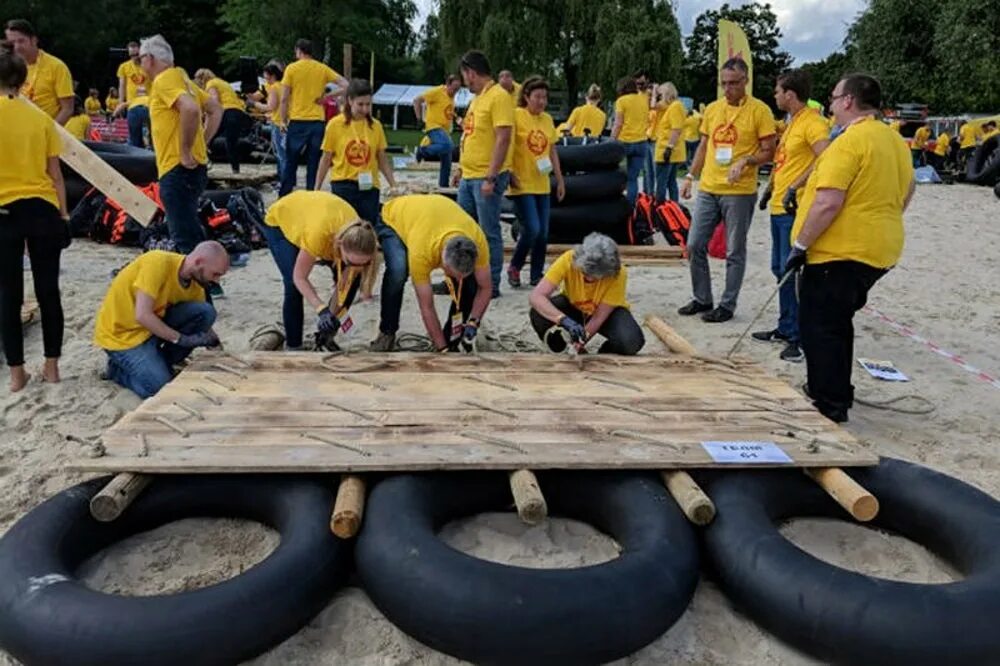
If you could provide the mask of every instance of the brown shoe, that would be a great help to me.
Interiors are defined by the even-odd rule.
[[[382,332],[380,332],[375,340],[372,341],[369,346],[369,350],[373,352],[389,352],[394,350],[395,346],[395,334],[389,334]]]

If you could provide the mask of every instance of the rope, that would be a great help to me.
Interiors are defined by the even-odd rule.
[[[517,331],[481,332],[479,337],[487,343],[489,348],[508,353],[536,353],[541,350],[538,345],[524,339],[526,326]],[[413,333],[402,333],[397,336],[396,343],[400,351],[409,352],[432,352],[436,350],[429,336]],[[479,349],[477,344],[477,351],[484,351]]]
[[[931,413],[936,409],[935,405],[929,400],[920,395],[914,394],[909,394],[882,401],[873,401],[855,397],[854,401],[860,404],[871,408],[911,415],[922,415]],[[910,408],[895,406],[895,404],[907,400],[911,400],[923,406]]]

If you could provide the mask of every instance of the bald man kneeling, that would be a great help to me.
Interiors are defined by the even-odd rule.
[[[94,342],[106,351],[108,357],[107,376],[144,399],[154,395],[173,378],[173,366],[183,361],[196,347],[218,346],[219,340],[212,328],[216,317],[215,308],[205,300],[209,283],[217,282],[229,269],[229,257],[224,247],[214,240],[199,243],[189,255],[160,251],[150,251],[140,256],[120,271],[114,279],[102,304],[96,320]]]

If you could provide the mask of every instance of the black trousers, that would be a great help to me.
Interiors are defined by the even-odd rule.
[[[836,421],[844,421],[853,402],[853,387],[851,377],[853,368],[854,314],[866,304],[869,289],[888,271],[853,261],[838,261],[819,264],[806,265],[801,274],[799,290],[799,319],[801,342],[807,365],[807,390],[819,412]]]
[[[223,114],[220,128],[226,143],[227,155],[233,172],[237,173],[240,169],[239,140],[250,124],[249,115],[238,109],[226,109]]]
[[[26,247],[30,258],[35,294],[41,313],[45,358],[58,358],[61,354],[64,324],[59,287],[60,256],[68,236],[67,224],[60,218],[58,209],[49,202],[39,198],[17,200],[0,209],[0,227],[0,330],[5,358],[8,365],[17,366],[24,364],[24,352],[21,310],[24,300],[24,276],[22,258]]]
[[[475,298],[478,293],[478,283],[472,275],[461,281],[460,290],[458,282],[447,275],[444,280],[451,283],[452,289],[456,290],[459,301],[457,305],[451,298],[448,314],[442,326],[443,335],[450,351],[457,351],[462,338],[461,334],[454,338],[452,336],[452,318],[456,312],[461,312],[463,323],[468,321]]]
[[[623,307],[616,307],[598,331],[606,340],[597,353],[625,355],[635,355],[641,350],[645,342],[644,334],[630,311]],[[549,347],[554,352],[559,353],[565,350],[567,344],[561,335],[551,335],[546,339],[545,334],[554,324],[532,308],[529,315],[532,327],[538,335]],[[585,320],[583,313],[574,307],[565,295],[559,294],[551,299],[552,304],[566,315],[581,323]]]

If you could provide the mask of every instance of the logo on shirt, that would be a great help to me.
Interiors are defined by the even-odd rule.
[[[785,164],[787,160],[787,154],[784,145],[780,145],[775,154],[774,163],[774,172],[780,171]]]
[[[354,167],[359,167],[367,165],[369,161],[371,152],[369,146],[364,140],[353,139],[348,142],[344,152],[347,162]]]
[[[146,79],[145,75],[140,73],[133,73],[129,78],[132,83],[136,85],[141,85],[145,83]]]
[[[468,112],[465,116],[463,122],[463,136],[467,136],[471,135],[474,131],[474,113]]]
[[[527,146],[530,152],[537,156],[539,156],[545,153],[548,147],[548,140],[545,134],[538,130],[533,130],[528,134],[527,141]]]
[[[713,133],[713,142],[717,145],[735,145],[738,141],[738,132],[735,126],[731,124],[727,125],[721,125],[716,128]]]

